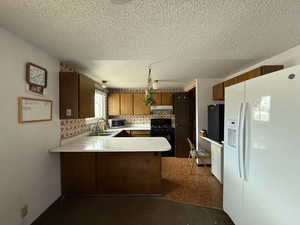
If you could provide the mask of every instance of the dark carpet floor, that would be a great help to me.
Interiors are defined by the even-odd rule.
[[[142,197],[120,197],[116,198],[110,197],[104,198],[95,197],[91,198],[65,198],[56,202],[31,225],[233,225],[229,217],[221,210],[208,208],[190,204],[186,204],[160,198]]]

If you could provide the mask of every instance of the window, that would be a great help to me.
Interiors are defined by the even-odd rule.
[[[107,94],[98,89],[96,89],[95,94],[95,118],[102,118],[106,119],[106,106],[107,100],[106,102]]]

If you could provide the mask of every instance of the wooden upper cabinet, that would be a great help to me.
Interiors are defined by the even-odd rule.
[[[145,105],[144,101],[145,97],[145,94],[143,93],[135,93],[133,94],[134,104],[134,115],[145,115],[150,114],[150,107]]]
[[[247,72],[238,76],[237,76],[225,81],[224,83],[224,87],[226,87],[245,81],[263,75],[280,70],[284,68],[284,66],[282,65],[265,65]]]
[[[213,100],[224,100],[224,84],[223,82],[218,84],[217,84],[213,86]]]
[[[161,105],[161,102],[162,98],[161,97],[161,93],[153,93],[152,95],[155,101],[155,105]]]
[[[172,93],[161,93],[161,105],[173,105],[173,97]]]
[[[237,77],[233,77],[235,78],[232,78],[228,80],[227,79],[224,83],[224,87],[232,86],[233,85],[239,83],[239,79]]]
[[[153,96],[156,102],[155,106],[156,105],[171,105],[173,104],[172,93],[153,93]]]
[[[261,70],[261,68],[257,68],[257,69],[252,70],[245,73],[237,77],[240,77],[241,82],[244,81],[251,79],[252,79],[261,75],[262,75]]]
[[[267,65],[260,67],[261,71],[261,75],[262,75],[274,72],[280,70],[284,69],[284,66],[282,65]]]
[[[60,72],[59,77],[59,82],[60,104],[60,119],[73,119],[94,117],[95,113],[94,105],[95,89],[95,82],[87,76],[73,72]]]
[[[95,117],[95,82],[91,79],[88,77],[81,74],[79,74],[79,117],[82,118],[90,118]]]
[[[133,115],[133,94],[131,93],[121,93],[120,96],[120,114],[123,115]]]
[[[108,95],[108,114],[111,116],[120,115],[120,93],[112,93]]]
[[[59,85],[60,107],[60,119],[75,119],[79,118],[79,101],[78,103],[79,95],[79,88],[78,75],[77,73],[65,72],[60,72],[59,75]]]

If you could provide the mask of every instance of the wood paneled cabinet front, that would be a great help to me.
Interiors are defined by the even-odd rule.
[[[161,105],[162,101],[162,94],[160,93],[153,93],[152,95],[155,101],[155,105]]]
[[[238,76],[237,76],[225,81],[224,83],[224,87],[232,86],[233,85],[247,80],[273,72],[283,69],[285,67],[282,65],[265,65],[263,66],[262,66],[247,72]]]
[[[188,157],[190,148],[188,143],[187,138],[191,138],[191,134],[192,128],[190,124],[190,103],[191,105],[189,93],[185,92],[187,93],[178,93],[174,94],[174,104],[175,124],[175,156],[178,157]]]
[[[213,100],[224,100],[224,88],[231,86],[244,81],[248,80],[273,72],[283,69],[285,67],[282,65],[265,65],[263,66],[262,66],[252,70],[245,73],[232,78],[214,86],[213,87]]]
[[[161,105],[173,105],[173,94],[171,93],[162,93],[161,96],[162,101],[161,99]]]
[[[224,100],[224,83],[222,83],[224,82],[220,83],[216,85],[213,86],[213,100]]]
[[[146,115],[150,114],[150,107],[145,105],[144,101],[145,97],[144,93],[110,93],[108,96],[108,113],[110,116],[125,115]],[[154,105],[172,105],[173,103],[173,97],[172,93],[153,93],[153,97],[154,97],[156,104]]]
[[[60,72],[59,77],[59,82],[60,104],[60,119],[71,119],[86,118],[90,118],[95,116],[95,82],[87,76],[74,72]]]
[[[134,137],[150,137],[151,135],[149,130],[132,130],[131,132],[131,136]]]
[[[112,93],[108,95],[108,113],[111,117],[112,116],[120,115],[121,111],[120,113],[120,94],[118,93]]]
[[[150,107],[146,105],[145,104],[145,94],[143,93],[134,93],[133,96],[133,103],[134,115],[145,115],[150,114]]]
[[[154,97],[156,104],[154,105],[172,105],[173,103],[173,97],[172,93],[153,93],[153,97]]]
[[[121,93],[120,96],[120,114],[123,115],[133,115],[133,94],[129,93]]]
[[[76,153],[61,153],[62,194],[68,196],[110,195],[108,194],[126,195],[131,194],[135,195],[140,194],[161,194],[161,158],[160,153],[148,152],[140,152],[120,153],[116,152],[110,153],[92,153],[94,152]]]

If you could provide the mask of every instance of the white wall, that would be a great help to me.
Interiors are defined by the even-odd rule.
[[[60,168],[58,155],[48,153],[48,149],[57,146],[59,142],[60,130],[58,113],[59,107],[58,75],[59,67],[59,62],[45,53],[29,44],[3,29],[0,27],[0,66],[1,70],[0,95],[0,126],[1,130],[0,143],[0,225],[28,225],[48,207],[52,203],[60,196]],[[42,122],[23,124],[18,123],[18,116],[17,97],[22,96],[37,98],[38,97],[25,91],[25,63],[32,62],[41,66],[48,70],[48,83],[47,94],[43,97],[54,101],[53,121],[47,122]],[[21,207],[27,203],[29,207],[29,213],[25,220],[21,220],[20,211]]]
[[[300,45],[297,46],[279,54],[267,59],[260,62],[252,66],[246,68],[236,73],[232,74],[231,74],[224,79],[224,80],[228,80],[226,79],[239,75],[263,65],[284,65],[285,68],[298,65],[300,64]]]
[[[200,146],[203,148],[207,148],[205,149],[210,150],[210,145],[207,141],[203,141],[203,140],[199,138],[199,134],[200,130],[205,129],[207,130],[208,120],[208,105],[220,103],[223,103],[220,101],[213,101],[212,91],[212,87],[216,84],[222,81],[220,80],[222,79],[196,79],[196,136],[197,134],[196,142],[197,140],[196,146]]]

